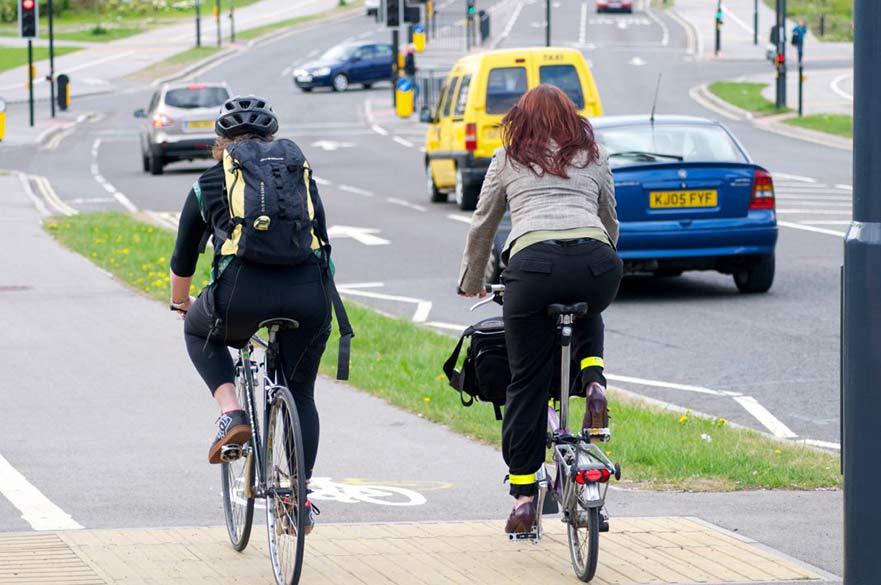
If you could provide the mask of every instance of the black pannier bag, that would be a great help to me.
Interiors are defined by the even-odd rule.
[[[448,360],[444,363],[443,370],[451,386],[460,393],[460,399],[463,406],[471,406],[476,400],[493,404],[496,420],[502,420],[502,407],[505,403],[507,389],[511,382],[511,375],[506,346],[503,320],[500,316],[481,320],[464,331]],[[560,399],[560,362],[561,356],[559,348],[554,354],[552,365],[552,384],[548,394],[555,399]],[[578,379],[578,369],[575,358],[570,369],[570,396],[585,396]],[[461,369],[455,369],[466,337],[471,339]]]

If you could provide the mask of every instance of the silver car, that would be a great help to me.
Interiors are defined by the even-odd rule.
[[[215,140],[214,123],[220,106],[232,96],[225,83],[192,83],[184,85],[163,85],[153,96],[148,108],[136,110],[135,117],[144,119],[140,135],[143,170],[154,175],[161,175],[166,164],[177,161],[210,158]]]

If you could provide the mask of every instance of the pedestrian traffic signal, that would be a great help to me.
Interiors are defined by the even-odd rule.
[[[386,23],[388,27],[396,27],[401,26],[400,18],[401,10],[399,3],[405,0],[386,0]],[[408,6],[405,1],[403,8],[404,22],[418,24],[421,19],[421,10],[419,6]]]
[[[475,0],[467,0],[467,13],[469,16],[473,16],[476,12]]]
[[[38,4],[36,0],[18,0],[18,8],[20,37],[25,38],[34,38],[38,36]]]

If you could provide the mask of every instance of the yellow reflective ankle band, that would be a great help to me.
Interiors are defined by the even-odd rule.
[[[520,475],[514,474],[509,474],[509,480],[512,485],[529,485],[535,483],[535,474],[533,473],[531,474]]]
[[[581,370],[585,369],[589,367],[597,367],[604,368],[604,362],[603,358],[599,357],[586,357],[581,362]]]

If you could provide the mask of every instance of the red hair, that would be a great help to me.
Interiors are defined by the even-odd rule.
[[[502,121],[502,135],[508,158],[528,168],[537,176],[542,176],[546,173],[568,179],[567,167],[584,168],[599,158],[599,150],[590,121],[579,114],[573,101],[561,90],[554,86],[543,84],[525,93],[516,105],[509,111]],[[573,161],[582,151],[586,151],[587,158],[583,165],[576,165]],[[551,140],[556,143],[558,150],[552,150]]]

